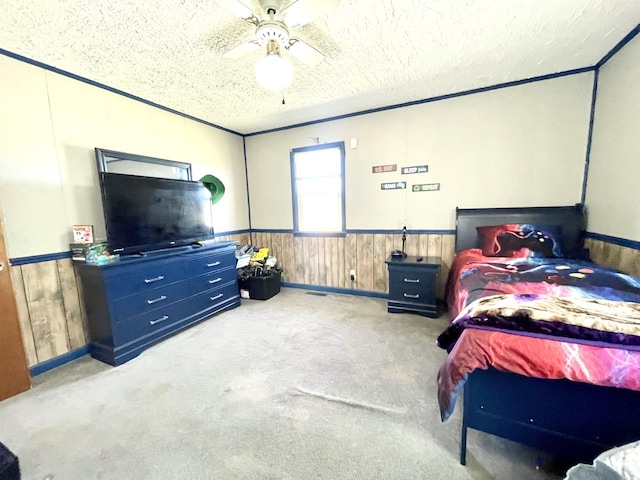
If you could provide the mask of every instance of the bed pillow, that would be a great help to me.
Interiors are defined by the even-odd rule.
[[[536,257],[544,257],[551,258],[564,256],[561,243],[560,227],[549,225],[514,224],[496,225],[476,227],[480,238],[480,244],[483,255],[493,257],[513,257],[517,258]]]

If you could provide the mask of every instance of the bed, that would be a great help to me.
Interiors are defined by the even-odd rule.
[[[438,398],[442,420],[446,421],[454,410],[458,395],[463,392],[463,409],[460,462],[466,464],[467,428],[479,430],[578,461],[589,462],[605,450],[640,439],[640,280],[593,264],[582,247],[585,219],[583,206],[560,207],[456,209],[456,253],[447,282],[446,297],[452,321],[438,339],[438,344],[449,352],[438,373]]]

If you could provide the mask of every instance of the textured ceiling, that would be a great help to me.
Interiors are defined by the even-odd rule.
[[[223,52],[252,37],[253,26],[233,16],[215,0],[1,0],[0,5],[0,44],[1,48],[240,133],[248,133],[517,80],[594,65],[640,22],[640,0],[342,0],[335,10],[292,32],[325,54],[324,62],[312,69],[291,57],[295,72],[293,84],[284,92],[287,104],[282,105],[282,95],[264,90],[254,80],[253,65],[263,54],[261,50],[239,60],[222,59]],[[245,0],[246,4],[259,11],[257,1]]]

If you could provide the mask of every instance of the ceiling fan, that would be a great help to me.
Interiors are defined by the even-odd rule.
[[[239,0],[217,0],[220,4],[242,20],[255,26],[255,37],[225,52],[222,57],[228,59],[239,59],[261,48],[266,48],[266,56],[260,59],[255,66],[256,79],[264,86],[272,90],[281,90],[290,84],[293,76],[293,68],[289,62],[281,56],[281,51],[285,50],[302,62],[312,67],[317,66],[324,58],[323,54],[298,37],[288,35],[291,30],[304,26],[320,16],[336,8],[340,0],[299,0],[295,1],[285,8],[281,9],[284,0],[258,0],[263,14],[257,14]]]

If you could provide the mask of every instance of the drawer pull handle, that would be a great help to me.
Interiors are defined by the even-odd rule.
[[[167,297],[164,295],[161,296],[155,299],[151,299],[147,300],[147,303],[150,305],[161,301],[166,300]]]
[[[162,275],[160,275],[154,278],[146,279],[143,281],[148,284],[151,283],[163,280],[165,277]]]
[[[420,295],[418,294],[411,294],[403,293],[404,297],[408,298],[412,298],[416,299],[419,298]]]
[[[420,279],[412,279],[404,278],[404,282],[409,283],[419,283],[420,281]]]
[[[218,282],[222,280],[222,279],[223,278],[219,277],[215,279],[213,279],[208,281],[209,284],[213,284]]]
[[[162,317],[156,320],[149,321],[150,324],[153,325],[154,325],[161,322],[165,321],[170,318],[169,317],[168,315],[163,315]]]
[[[214,267],[220,265],[221,262],[219,261],[218,261],[211,263],[207,263],[207,267]]]
[[[216,296],[210,297],[211,301],[216,300],[220,298],[225,294],[222,293],[217,294]]]

